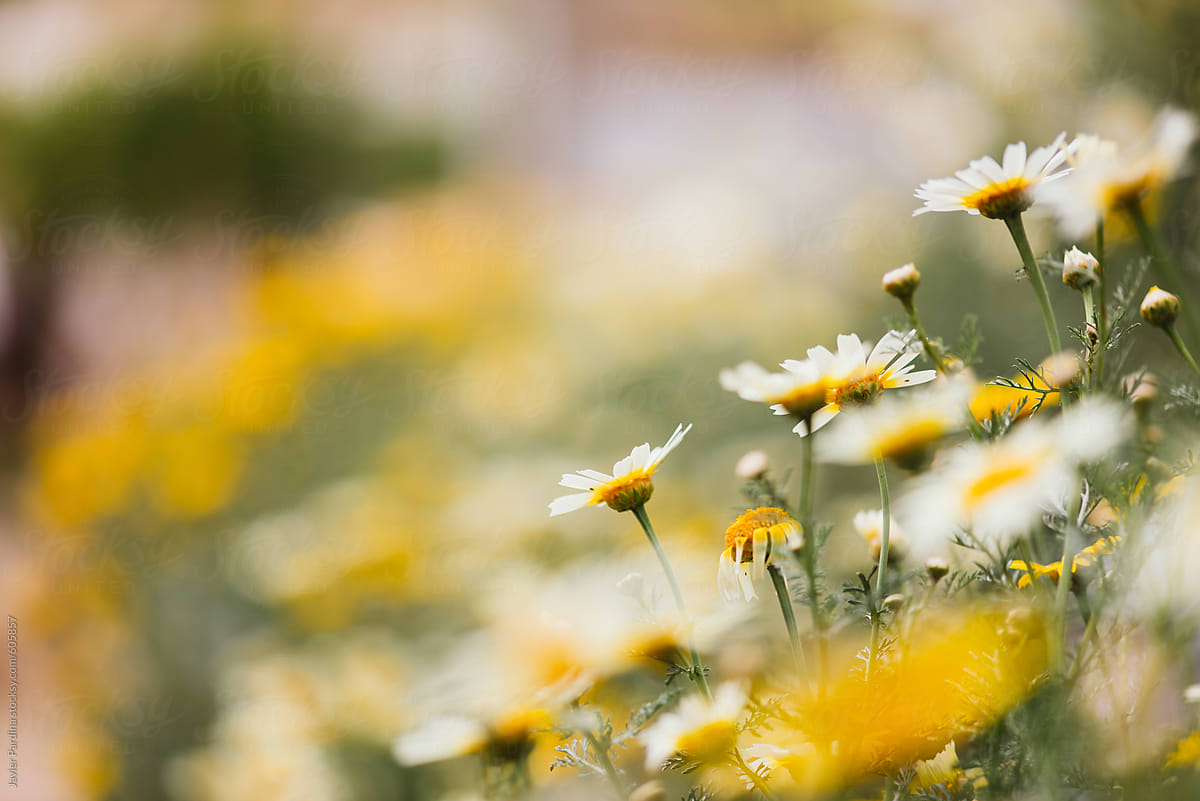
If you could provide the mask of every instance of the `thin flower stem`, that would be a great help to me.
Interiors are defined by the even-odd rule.
[[[881,499],[882,513],[880,553],[876,576],[874,611],[872,618],[872,629],[866,676],[870,678],[879,643],[882,618],[883,595],[890,540],[890,502],[885,465],[883,459],[877,459],[875,463]]]
[[[1062,348],[1053,311],[1043,278],[1032,251],[1020,214],[1016,214],[1004,219],[1021,257],[1025,270],[1039,302],[1052,354],[1058,353]]]
[[[711,701],[712,696],[696,646],[690,628],[690,619],[681,589],[669,560],[656,534],[643,505],[637,505],[631,510],[639,522],[656,553],[674,595],[679,612],[688,628],[688,642],[692,664],[694,679],[705,697]]]
[[[824,686],[827,667],[826,626],[820,604],[820,594],[817,579],[816,549],[817,542],[813,512],[814,462],[814,444],[815,432],[811,429],[811,416],[804,421],[808,432],[802,439],[802,469],[799,505],[799,516],[804,538],[803,564],[806,578],[808,599],[817,646],[818,686]]]
[[[793,657],[797,668],[802,678],[806,675],[807,670],[805,657],[798,633],[791,599],[784,576],[778,565],[770,564],[767,569],[777,596],[790,640]]]
[[[1095,379],[1096,386],[1101,386],[1103,381],[1104,361],[1108,343],[1108,320],[1105,277],[1105,254],[1103,217],[1098,217],[1096,228],[1096,251],[1095,256],[1097,260],[1097,282],[1095,288],[1095,298],[1097,310],[1097,333]]]
[[[1140,201],[1135,201],[1122,207],[1136,228],[1143,245],[1148,252],[1161,282],[1167,285],[1167,289],[1189,300],[1189,294],[1183,278],[1159,234],[1147,221]],[[1200,330],[1189,302],[1184,302],[1182,306],[1182,314],[1190,336],[1195,340],[1200,339]]]
[[[1067,608],[1073,576],[1073,562],[1076,551],[1076,536],[1074,530],[1069,530],[1064,534],[1062,559],[1055,599],[1055,618],[1057,630],[1055,640],[1055,646],[1057,650],[1057,658],[1055,662],[1060,671],[1064,668],[1066,648]]]
[[[1085,336],[1095,316],[1095,301],[1094,294],[1095,286],[1084,286],[1081,292],[1083,302],[1085,319],[1084,332]],[[1098,326],[1096,343],[1088,351],[1088,359],[1086,368],[1087,376],[1087,386],[1093,389],[1095,388],[1096,364],[1096,356],[1099,345]]]
[[[906,297],[902,302],[926,354],[934,365],[938,373],[943,375],[947,374],[946,365],[928,337],[924,329],[911,297]]]
[[[629,796],[609,755],[607,747],[603,747],[598,738],[590,731],[584,731],[584,736],[589,742],[600,766],[619,798],[625,801]]]
[[[1196,375],[1200,378],[1200,366],[1198,366],[1179,334],[1174,325],[1167,325],[1163,329],[1174,345],[1181,356]]]

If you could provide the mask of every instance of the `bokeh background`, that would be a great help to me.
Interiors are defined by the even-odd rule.
[[[45,801],[116,799],[195,801],[471,797],[474,774],[449,767],[400,768],[389,755],[391,739],[439,707],[427,679],[446,672],[462,638],[516,623],[540,580],[591,565],[655,572],[633,520],[593,510],[550,521],[545,510],[561,472],[610,464],[645,439],[659,445],[680,420],[697,426],[657,481],[654,516],[694,598],[712,597],[724,526],[741,507],[732,465],[747,448],[764,447],[781,470],[796,460],[796,441],[770,415],[719,390],[716,371],[748,357],[769,365],[850,330],[875,341],[898,308],[878,288],[882,272],[912,259],[926,276],[918,301],[929,331],[954,346],[967,314],[978,315],[980,376],[1012,373],[1012,354],[1044,358],[1041,328],[1004,228],[941,214],[912,220],[912,188],[1017,139],[1043,145],[1064,129],[1134,141],[1163,104],[1200,109],[1200,8],[1189,2],[791,2],[471,0],[383,3],[370,0],[244,3],[38,0],[0,4],[0,492],[0,611],[20,621],[20,787],[0,796]],[[869,558],[848,524],[856,508],[874,503],[869,476],[851,470],[823,474],[821,515],[841,528],[831,547],[847,575]],[[1197,261],[1197,184],[1178,182],[1163,227],[1189,270]],[[591,797],[570,771],[534,775],[547,798]],[[1035,250],[1061,249],[1049,221],[1031,222]],[[1077,318],[1076,298],[1054,289],[1061,320]],[[758,648],[753,619],[733,660]]]

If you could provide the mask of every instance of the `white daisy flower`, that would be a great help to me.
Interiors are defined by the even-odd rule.
[[[1114,143],[1093,135],[1081,134],[1067,147],[1068,162],[1075,169],[1068,180],[1037,188],[1038,200],[1050,206],[1058,217],[1063,233],[1072,238],[1080,238],[1092,232],[1098,220],[1105,215],[1137,205],[1179,174],[1197,134],[1196,118],[1190,113],[1168,108],[1158,116],[1153,132],[1142,142],[1122,153]]]
[[[752,580],[762,577],[773,550],[784,547],[795,548],[801,545],[801,526],[783,510],[773,507],[759,507],[743,513],[728,527],[725,537],[725,548],[719,560],[718,573],[718,589],[725,601],[736,601],[741,597],[748,601],[757,597]]]
[[[826,403],[827,385],[819,368],[809,360],[790,360],[781,364],[784,372],[771,372],[753,362],[746,361],[731,369],[722,370],[719,375],[720,384],[725,389],[735,393],[744,400],[768,404],[777,415],[791,415],[805,420]]]
[[[898,513],[919,556],[935,555],[958,530],[967,529],[978,541],[1003,548],[1037,524],[1046,508],[1062,501],[1065,496],[1076,491],[1078,466],[1106,455],[1124,439],[1129,423],[1124,409],[1110,402],[1087,399],[1069,408],[1053,422],[1030,420],[999,440],[984,444],[967,443],[950,452],[937,470],[921,478],[898,505]]]
[[[652,475],[667,455],[676,448],[692,427],[680,424],[663,446],[651,448],[648,442],[635,447],[628,456],[615,463],[611,475],[586,468],[573,474],[563,474],[560,486],[583,491],[557,498],[549,504],[550,516],[560,515],[588,506],[603,503],[618,511],[627,511],[645,503],[653,493]]]
[[[726,683],[716,687],[712,701],[698,694],[685,697],[674,712],[661,715],[655,723],[638,735],[646,750],[646,770],[655,770],[676,754],[683,754],[696,761],[711,761],[719,759],[732,750],[736,743],[737,733],[736,725],[746,701],[746,691],[736,683]]]
[[[969,167],[958,171],[955,176],[927,181],[916,190],[915,196],[924,201],[924,206],[913,211],[914,216],[929,212],[964,211],[994,219],[1004,219],[1025,211],[1035,203],[1035,189],[1041,184],[1056,180],[1068,174],[1069,168],[1061,169],[1068,155],[1064,148],[1065,134],[1060,134],[1050,145],[1038,148],[1028,155],[1024,141],[1008,145],[1005,149],[1001,165],[989,156],[970,162]]]
[[[803,436],[822,427],[846,407],[872,403],[887,389],[918,385],[934,380],[937,375],[935,370],[913,371],[912,363],[920,353],[920,345],[914,330],[905,334],[890,330],[873,348],[854,334],[839,335],[837,339],[838,350],[836,354],[821,346],[810,348],[807,353],[809,362],[815,366],[827,385],[825,404],[813,414],[810,423],[801,422],[792,430]],[[792,363],[784,362],[783,366],[788,369]]]
[[[842,464],[870,464],[880,459],[891,459],[904,466],[915,466],[921,463],[933,445],[945,437],[962,429],[967,418],[968,388],[964,381],[954,381],[935,391],[907,393],[902,396],[881,399],[877,404],[848,411],[834,428],[823,436],[817,450],[821,461]]]

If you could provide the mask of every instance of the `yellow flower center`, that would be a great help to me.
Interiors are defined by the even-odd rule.
[[[842,405],[863,405],[871,403],[882,394],[884,387],[881,375],[877,372],[868,372],[862,375],[848,379],[828,392],[826,402]]]
[[[1112,182],[1102,188],[1102,200],[1104,208],[1109,211],[1113,211],[1134,206],[1158,184],[1159,180],[1156,171],[1149,171],[1128,180]]]
[[[902,462],[910,462],[920,458],[930,445],[945,435],[946,429],[942,420],[928,419],[910,424],[899,430],[883,436],[876,445],[877,456],[885,458],[889,458]]]
[[[620,512],[627,511],[643,504],[650,499],[654,489],[650,474],[640,472],[618,478],[602,486],[595,491],[599,498],[611,508]]]
[[[964,208],[976,210],[985,217],[996,219],[1002,219],[1024,211],[1032,205],[1032,200],[1027,190],[1031,184],[1025,177],[1020,176],[1001,182],[991,184],[961,199]]]
[[[769,399],[769,403],[782,405],[791,415],[801,419],[806,419],[826,403],[827,388],[824,382],[819,381],[814,383],[794,388],[784,395]]]
[[[733,724],[728,721],[712,721],[695,730],[680,736],[677,743],[677,751],[699,761],[710,761],[721,757],[731,750],[735,742],[736,734]]]
[[[989,471],[974,481],[967,489],[968,506],[973,506],[983,501],[992,493],[1003,487],[1026,479],[1032,475],[1036,469],[1036,462],[1032,460],[1023,462],[1010,462]]]

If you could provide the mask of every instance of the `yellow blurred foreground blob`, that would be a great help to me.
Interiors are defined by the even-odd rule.
[[[1046,621],[1032,607],[986,608],[969,612],[930,611],[923,614],[916,632],[906,639],[891,642],[877,660],[868,681],[861,661],[821,690],[800,692],[788,705],[786,724],[766,733],[764,742],[744,749],[746,755],[771,771],[772,786],[824,793],[871,777],[892,775],[915,762],[935,758],[950,742],[964,742],[987,727],[1027,696],[1047,666]]]

